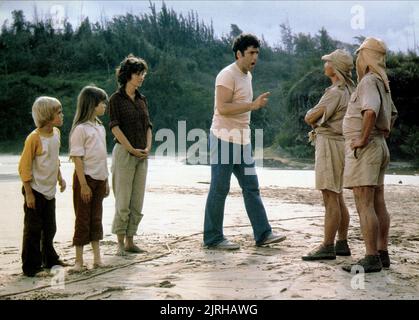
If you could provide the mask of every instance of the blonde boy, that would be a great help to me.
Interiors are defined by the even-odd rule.
[[[57,127],[63,125],[63,116],[61,103],[55,98],[43,96],[36,99],[32,108],[32,115],[37,128],[27,136],[19,164],[19,173],[23,183],[24,207],[24,224],[22,258],[22,267],[24,274],[31,277],[47,275],[41,267],[50,268],[55,265],[63,265],[53,246],[53,241],[56,231],[55,208],[55,195],[57,182],[59,183],[61,193],[65,190],[66,184],[61,175],[59,164],[60,132]]]

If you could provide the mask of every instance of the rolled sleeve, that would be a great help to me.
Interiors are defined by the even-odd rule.
[[[153,125],[150,118],[149,110],[149,106],[147,98],[145,96],[141,95],[141,98],[143,101],[144,102],[145,114],[147,118],[147,128],[153,129]]]
[[[371,77],[363,79],[365,81],[361,81],[359,88],[359,96],[361,108],[361,113],[367,110],[371,110],[374,111],[375,115],[378,116],[380,110],[381,102],[380,94],[376,83],[376,79]]]
[[[116,96],[114,96],[110,99],[109,106],[109,113],[110,117],[109,128],[111,129],[116,126],[119,126],[120,124],[120,117],[118,107],[118,100]]]

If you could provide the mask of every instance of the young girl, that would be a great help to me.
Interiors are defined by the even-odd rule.
[[[93,86],[87,86],[83,88],[78,97],[77,108],[70,134],[70,156],[75,165],[75,172],[73,178],[73,202],[76,216],[75,229],[73,244],[76,248],[76,258],[73,270],[77,272],[83,270],[83,246],[91,243],[94,256],[94,268],[103,266],[101,259],[99,245],[99,240],[103,239],[102,216],[102,204],[103,198],[109,195],[107,159],[106,136],[104,127],[98,117],[104,115],[108,98],[104,90]]]
[[[23,183],[24,207],[24,224],[22,258],[22,267],[24,274],[31,277],[36,276],[45,276],[49,274],[42,270],[42,265],[46,268],[50,268],[55,265],[66,265],[59,258],[53,246],[53,239],[56,232],[55,201],[56,186],[59,182],[61,193],[65,190],[66,184],[61,175],[59,163],[60,133],[58,127],[63,125],[63,116],[61,103],[56,98],[43,96],[36,99],[32,108],[32,115],[37,128],[28,135],[19,163],[19,173]]]

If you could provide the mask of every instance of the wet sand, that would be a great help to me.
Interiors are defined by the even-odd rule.
[[[100,243],[106,268],[92,269],[92,249],[85,247],[85,260],[88,270],[78,274],[70,274],[71,266],[53,271],[56,275],[51,278],[29,278],[22,275],[20,258],[23,212],[19,181],[13,177],[0,176],[0,299],[225,299],[419,299],[419,187],[412,185],[386,185],[387,206],[391,215],[390,252],[392,263],[390,270],[355,277],[341,270],[340,266],[363,257],[364,249],[357,216],[351,192],[345,190],[344,195],[351,217],[349,235],[352,257],[338,257],[336,261],[313,262],[303,262],[300,257],[322,242],[323,210],[320,192],[310,188],[273,186],[261,179],[261,192],[273,230],[288,236],[284,242],[266,247],[255,247],[251,228],[245,211],[240,189],[233,183],[227,203],[224,223],[226,237],[241,244],[241,249],[234,252],[213,251],[202,248],[202,235],[203,215],[208,186],[208,168],[195,169],[187,170],[200,170],[193,182],[180,187],[170,179],[156,182],[151,171],[146,196],[144,211],[145,215],[136,238],[138,243],[146,252],[141,254],[131,254],[126,257],[116,257],[116,238],[109,233],[112,220],[114,200],[112,195],[104,201],[104,223],[105,239]],[[64,172],[69,187],[63,194],[57,194],[57,233],[55,246],[62,259],[69,264],[74,263],[74,249],[71,245],[74,217],[71,198],[71,169]]]

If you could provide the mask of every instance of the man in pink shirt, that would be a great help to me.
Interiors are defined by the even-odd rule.
[[[251,111],[266,107],[268,100],[269,92],[262,93],[257,99],[253,101],[252,78],[251,72],[256,64],[259,53],[260,42],[254,35],[242,34],[234,40],[233,49],[236,61],[223,69],[217,76],[215,86],[215,95],[214,114],[212,122],[210,138],[211,160],[211,184],[205,208],[204,237],[204,245],[210,249],[220,249],[229,250],[240,249],[239,245],[226,239],[223,234],[223,224],[225,201],[229,191],[231,175],[234,173],[242,189],[246,210],[252,225],[256,245],[264,245],[279,242],[285,240],[286,236],[273,234],[260,195],[258,180],[255,169],[255,163],[251,154],[250,131],[249,127]]]

